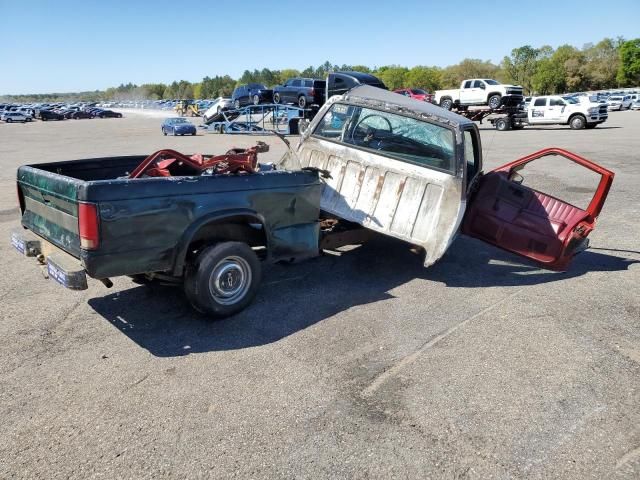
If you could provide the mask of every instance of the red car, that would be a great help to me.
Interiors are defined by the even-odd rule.
[[[411,88],[407,88],[405,89],[397,89],[393,91],[396,93],[401,94],[406,96],[417,100],[426,101],[433,104],[433,95],[421,89]]]

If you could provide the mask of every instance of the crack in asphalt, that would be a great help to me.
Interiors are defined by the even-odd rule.
[[[412,353],[404,357],[388,369],[383,372],[374,379],[369,386],[362,390],[361,396],[365,398],[369,397],[373,394],[387,381],[392,377],[396,375],[403,369],[417,360],[420,355],[451,335],[471,321],[485,314],[500,305],[518,295],[525,288],[521,288],[516,291],[487,307],[474,314],[461,322],[447,329],[424,344]]]

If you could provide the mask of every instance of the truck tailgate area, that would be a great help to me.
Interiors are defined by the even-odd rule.
[[[50,242],[75,257],[80,257],[80,242],[78,222],[78,190],[82,181],[32,167],[27,166],[19,168],[18,175],[18,191],[22,213],[22,225]]]

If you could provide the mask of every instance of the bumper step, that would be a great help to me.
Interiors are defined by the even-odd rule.
[[[43,239],[36,236],[31,232],[27,230],[14,229],[11,233],[11,243],[17,251],[28,257],[36,257],[40,263],[45,263],[48,277],[53,279],[65,287],[74,290],[84,290],[88,288],[86,273],[79,260]]]

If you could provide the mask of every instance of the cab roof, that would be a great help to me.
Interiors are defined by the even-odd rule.
[[[465,117],[454,113],[444,109],[431,103],[412,99],[403,95],[367,85],[363,85],[352,88],[343,97],[346,102],[355,102],[361,104],[401,110],[414,115],[431,117],[435,120],[455,126],[469,125],[475,123]]]

